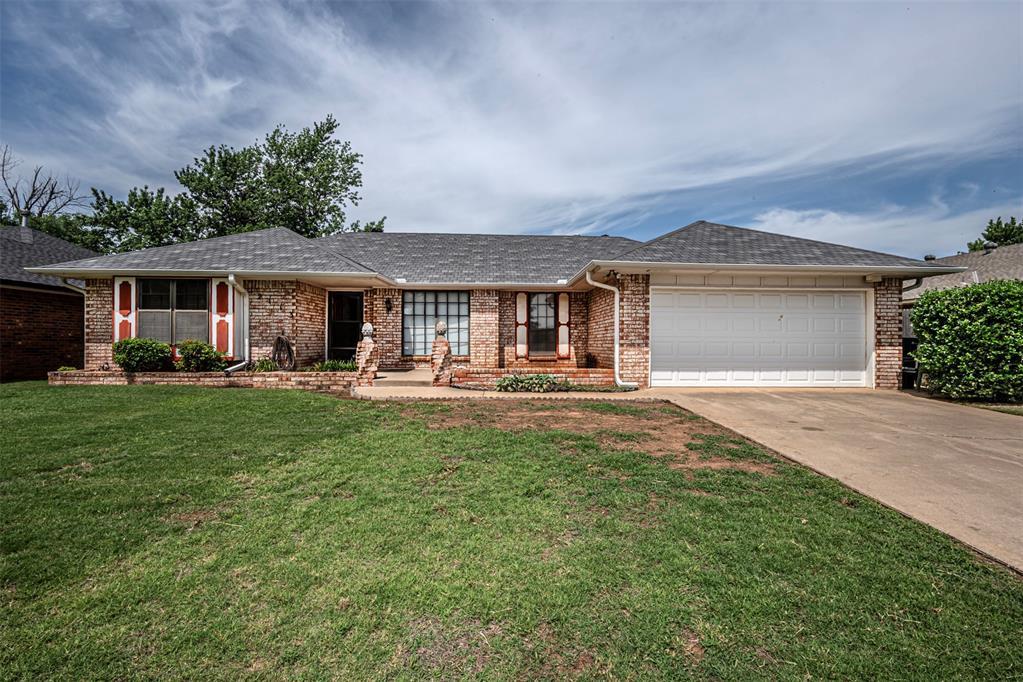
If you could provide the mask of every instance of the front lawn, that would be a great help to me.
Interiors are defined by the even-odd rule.
[[[664,404],[539,401],[386,404],[341,400],[303,392],[154,387],[54,387],[17,383],[0,387],[0,569],[4,602],[0,625],[0,677],[235,679],[242,678],[533,677],[720,678],[1006,678],[1023,675],[1023,581],[941,535],[801,467],[786,463],[693,415]]]

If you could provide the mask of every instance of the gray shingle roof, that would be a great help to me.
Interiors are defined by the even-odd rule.
[[[570,279],[592,260],[607,259],[640,243],[624,237],[415,233],[344,233],[317,240],[331,245],[391,279],[405,278],[408,283],[555,284],[561,279]]]
[[[904,292],[903,300],[915,300],[923,293],[930,290],[947,288],[994,280],[1023,280],[1023,244],[1001,246],[988,253],[982,252],[972,252],[937,259],[932,262],[947,266],[963,266],[969,269],[962,272],[925,278],[921,287]]]
[[[272,272],[371,273],[366,267],[323,243],[309,239],[283,228],[269,229],[98,257],[67,263],[54,264],[54,268],[73,266],[77,270],[115,271],[162,270],[230,272]]]
[[[615,260],[629,262],[714,264],[721,265],[844,266],[934,268],[939,269],[943,267],[920,260],[784,235],[699,221],[618,254]]]
[[[27,272],[24,268],[95,256],[94,252],[37,230],[15,226],[0,228],[0,280],[59,287],[63,286],[63,278]],[[73,283],[82,286],[83,282],[78,281]]]

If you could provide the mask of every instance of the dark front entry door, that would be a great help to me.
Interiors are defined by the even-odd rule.
[[[354,359],[363,319],[363,292],[329,292],[328,319],[328,359],[348,360]]]

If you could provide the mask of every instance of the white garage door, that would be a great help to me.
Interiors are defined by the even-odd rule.
[[[659,386],[867,386],[867,341],[865,295],[862,291],[841,292],[803,291],[781,292],[653,289],[651,293],[651,385]]]

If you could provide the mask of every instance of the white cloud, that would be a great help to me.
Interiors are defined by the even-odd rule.
[[[771,209],[758,214],[749,227],[766,231],[854,246],[919,258],[927,254],[943,256],[966,250],[967,242],[975,240],[994,216],[1020,215],[1023,211],[1023,196],[1013,201],[953,215],[945,208],[933,205],[920,208],[890,206],[876,211],[861,213],[838,212],[824,209],[794,210],[779,208]]]
[[[83,88],[106,102],[96,119],[68,121],[60,112],[49,112],[50,126],[19,128],[13,142],[22,156],[37,158],[121,194],[127,180],[174,186],[172,172],[211,143],[246,144],[281,121],[295,128],[333,112],[344,124],[342,132],[365,157],[363,202],[354,217],[388,216],[391,229],[478,231],[606,231],[635,225],[663,210],[663,195],[750,178],[799,178],[863,158],[891,155],[925,164],[995,155],[1014,145],[1023,98],[1018,5],[781,5],[490,5],[457,3],[432,7],[429,21],[409,17],[405,6],[356,22],[314,5],[163,3],[159,20],[142,21],[139,8],[85,6],[83,32],[67,42],[44,39],[42,24],[8,13],[7,30],[31,41],[41,64],[59,64]],[[126,11],[135,19],[133,38],[110,50],[108,24],[123,25]],[[828,230],[843,223],[833,217],[804,223]],[[925,209],[948,216],[947,198]]]

